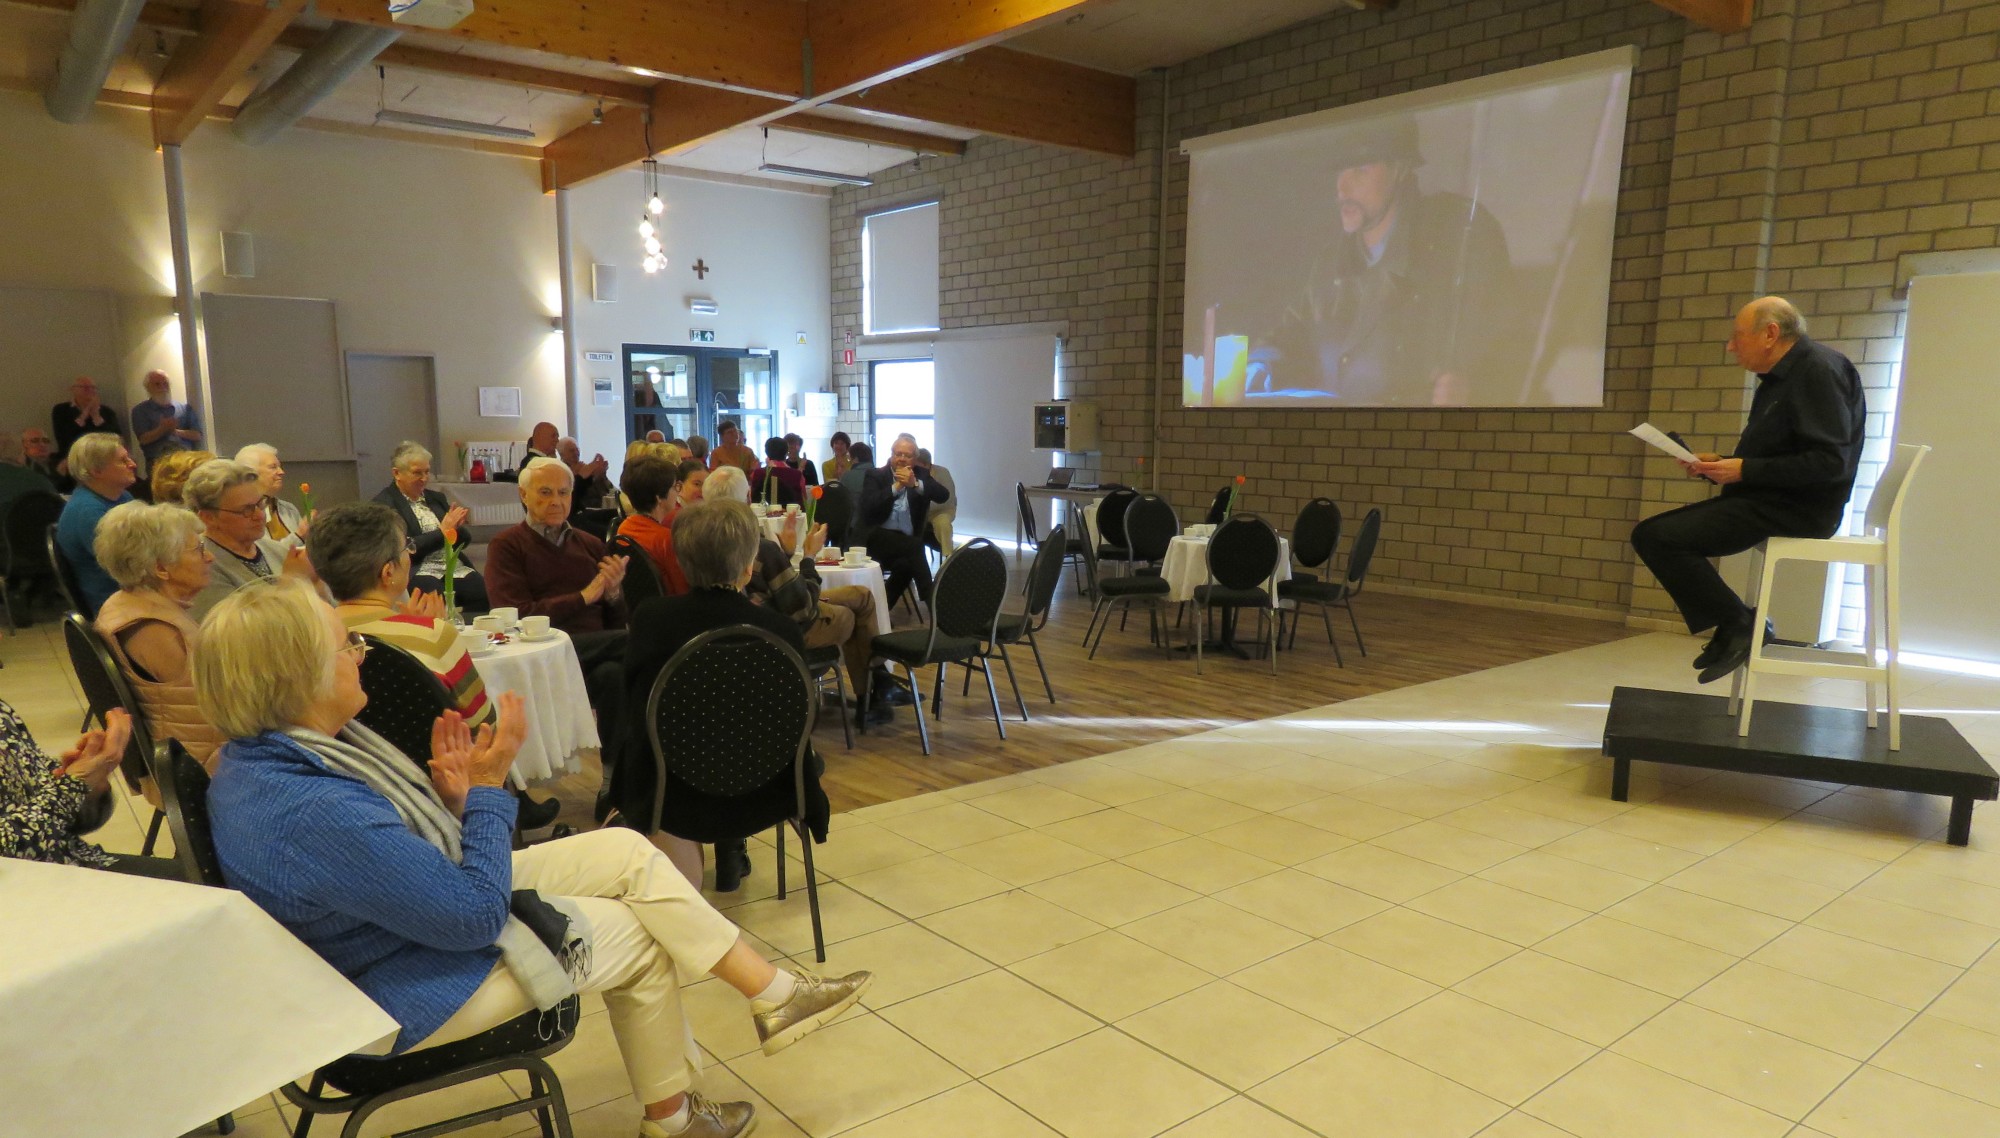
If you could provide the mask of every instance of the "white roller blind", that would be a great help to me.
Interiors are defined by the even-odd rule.
[[[939,328],[939,271],[938,206],[934,201],[871,215],[863,219],[862,256],[865,334],[876,334],[931,330]]]

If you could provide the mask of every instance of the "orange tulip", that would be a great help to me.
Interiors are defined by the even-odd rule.
[[[812,499],[817,500],[823,498],[824,487],[816,485],[810,488],[810,495]]]
[[[303,494],[307,494],[311,492],[311,488],[309,483],[303,482],[300,485],[300,492]]]
[[[450,545],[455,545],[458,539],[456,527],[452,526],[444,526],[442,530],[446,543]]]
[[[1246,477],[1240,474],[1235,477],[1235,483],[1239,486],[1246,484]]]

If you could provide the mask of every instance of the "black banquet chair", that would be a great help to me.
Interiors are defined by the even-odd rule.
[[[1063,562],[1075,561],[1079,571],[1075,582],[1079,596],[1085,595],[1087,586],[1094,586],[1094,582],[1086,580],[1095,574],[1087,535],[1065,536],[1060,547]],[[1022,529],[1030,546],[1039,551],[1046,538],[1040,535],[1036,514],[1024,483],[1017,482],[1017,501]]]
[[[1149,606],[1149,627],[1155,642],[1160,640],[1159,614],[1172,589],[1159,573],[1170,543],[1179,532],[1179,520],[1171,504],[1156,494],[1142,494],[1126,509],[1124,520],[1133,572],[1124,576],[1103,579],[1099,582],[1098,596],[1084,639],[1093,659],[1110,623],[1111,609],[1142,602]]]
[[[1131,504],[1139,498],[1138,492],[1128,487],[1114,488],[1100,503],[1095,516],[1097,545],[1096,557],[1099,562],[1129,563],[1131,556],[1125,526],[1125,515]],[[1087,542],[1091,535],[1085,532],[1084,536]]]
[[[828,527],[827,545],[845,549],[851,543],[853,504],[851,496],[843,485],[837,481],[825,484],[822,488],[822,495],[814,511],[815,524],[824,524]]]
[[[487,1031],[459,1041],[390,1058],[349,1055],[319,1069],[305,1088],[294,1081],[279,1090],[299,1113],[294,1138],[307,1138],[316,1116],[347,1114],[342,1138],[358,1138],[374,1114],[391,1104],[510,1072],[522,1072],[531,1093],[525,1098],[508,1100],[410,1131],[406,1135],[442,1135],[533,1110],[544,1138],[573,1138],[561,1082],[546,1058],[569,1044],[575,1034],[581,1001],[573,995],[548,1012],[532,1011]],[[167,739],[153,753],[153,769],[184,878],[192,884],[226,888],[213,844],[206,803],[208,776],[177,741]]]
[[[28,603],[27,623],[33,623],[35,597],[44,593],[57,591],[55,568],[48,558],[46,535],[57,522],[64,504],[59,496],[49,491],[31,491],[17,497],[7,506],[4,519],[0,519],[0,609],[5,609],[6,631],[13,632],[18,622],[14,606],[19,601]]]
[[[115,708],[126,710],[131,719],[132,731],[120,769],[131,791],[141,792],[143,778],[148,775],[147,758],[154,748],[146,717],[119,666],[107,640],[74,611],[64,617],[64,635],[67,652],[86,700],[86,723],[105,724],[105,713]],[[152,856],[166,815],[157,805],[141,847],[141,856]]]
[[[1298,602],[1314,603],[1309,594],[1317,590],[1323,592],[1319,571],[1331,564],[1337,546],[1341,525],[1341,513],[1336,503],[1326,497],[1318,497],[1307,503],[1301,510],[1295,523],[1291,541],[1293,559],[1300,568],[1294,569],[1291,578],[1278,585],[1280,600],[1294,602],[1294,626],[1286,646],[1295,646],[1297,606]],[[1334,635],[1327,606],[1320,605],[1328,641],[1335,653],[1337,666],[1345,666]]]
[[[1281,628],[1276,618],[1274,597],[1265,584],[1278,568],[1282,548],[1276,532],[1267,522],[1252,513],[1237,513],[1221,525],[1211,539],[1206,552],[1207,582],[1193,589],[1193,599],[1201,618],[1190,622],[1190,640],[1198,676],[1201,672],[1208,613],[1213,608],[1223,608],[1225,627],[1230,626],[1238,609],[1256,609],[1274,676],[1277,672],[1276,656]]]
[[[379,638],[363,634],[368,649],[359,666],[359,679],[368,703],[354,718],[396,747],[399,751],[427,768],[430,759],[432,727],[438,717],[455,706],[449,692],[428,665],[404,649]]]
[[[736,834],[678,834],[690,840],[708,842],[748,837],[766,824],[775,824],[779,899],[786,898],[785,827],[790,826],[800,839],[817,961],[826,960],[811,837],[805,822],[807,772],[818,691],[798,653],[776,635],[755,626],[741,625],[703,632],[678,650],[663,667],[650,690],[645,717],[655,769],[654,800],[644,833],[675,833],[666,811],[669,777],[698,793],[716,799],[736,799],[762,789],[789,769],[794,789],[790,814]]]
[[[1366,657],[1367,653],[1352,606],[1352,599],[1361,593],[1378,540],[1382,521],[1382,511],[1377,507],[1367,513],[1357,530],[1355,540],[1348,555],[1345,577],[1341,581],[1293,580],[1279,583],[1279,599],[1292,601],[1295,607],[1288,644],[1295,644],[1302,605],[1317,604],[1327,620],[1329,641],[1333,639],[1328,610],[1333,607],[1346,608],[1362,655]]]
[[[607,554],[611,556],[623,556],[627,558],[627,567],[622,587],[628,613],[635,613],[642,603],[665,595],[665,589],[658,567],[647,550],[628,535],[616,534],[607,543]]]
[[[1061,546],[1057,539],[1063,534],[1063,526],[1057,526],[1032,563],[1023,596],[1025,603],[1024,611],[1017,613],[1002,612],[995,625],[993,646],[1000,651],[1024,722],[1028,721],[1029,714],[1005,650],[1006,645],[1026,642],[1033,653],[1050,704],[1057,701],[1035,634],[1046,625],[1059,582],[1062,565]],[[971,676],[968,670],[965,680],[968,690]]]
[[[49,562],[54,570],[56,583],[62,595],[67,611],[80,613],[87,617],[94,617],[94,613],[87,611],[83,606],[81,584],[74,568],[61,550],[58,540],[56,524],[50,524],[45,531],[44,540]]]
[[[953,663],[979,667],[985,673],[997,732],[1002,740],[1006,738],[994,679],[981,652],[984,645],[991,644],[1008,585],[1005,557],[992,542],[981,537],[958,547],[938,572],[926,627],[878,635],[871,641],[871,657],[901,664],[909,682],[924,755],[931,753],[920,685],[914,672],[920,667],[936,667],[932,701],[932,713],[942,719],[942,698],[946,667]],[[862,693],[864,707],[869,693]]]
[[[1227,516],[1230,497],[1234,486],[1232,482],[1223,486],[1216,494],[1204,518],[1205,525],[1220,525]]]

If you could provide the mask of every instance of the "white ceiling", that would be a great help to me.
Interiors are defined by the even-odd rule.
[[[1347,7],[1343,0],[1103,0],[1069,21],[1009,40],[1010,47],[1105,70],[1131,74],[1176,63]],[[541,145],[590,122],[596,100],[391,66],[383,79],[371,68],[349,80],[314,108],[311,117],[360,126],[371,124],[379,107],[532,130],[530,145]],[[910,160],[914,150],[790,132],[778,127],[766,138],[756,127],[735,131],[692,150],[662,159],[663,165],[707,172],[791,180],[757,171],[762,160],[865,176]],[[66,12],[6,4],[0,0],[0,83],[37,88],[48,81],[69,20]],[[644,81],[616,67],[418,33],[405,33],[405,43],[639,83]],[[108,85],[138,95],[149,92],[178,36],[141,28],[135,34]],[[856,109],[828,107],[821,113],[957,138],[971,138],[974,132],[904,120]],[[296,55],[278,48],[268,55],[224,102],[236,104],[288,67]],[[190,0],[165,0],[173,6],[187,6]]]

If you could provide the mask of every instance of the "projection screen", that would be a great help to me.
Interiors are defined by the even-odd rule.
[[[1189,140],[1182,147],[1191,158],[1182,375],[1185,406],[1244,408],[1428,406],[1601,406],[1612,247],[1633,50],[1624,48]]]

